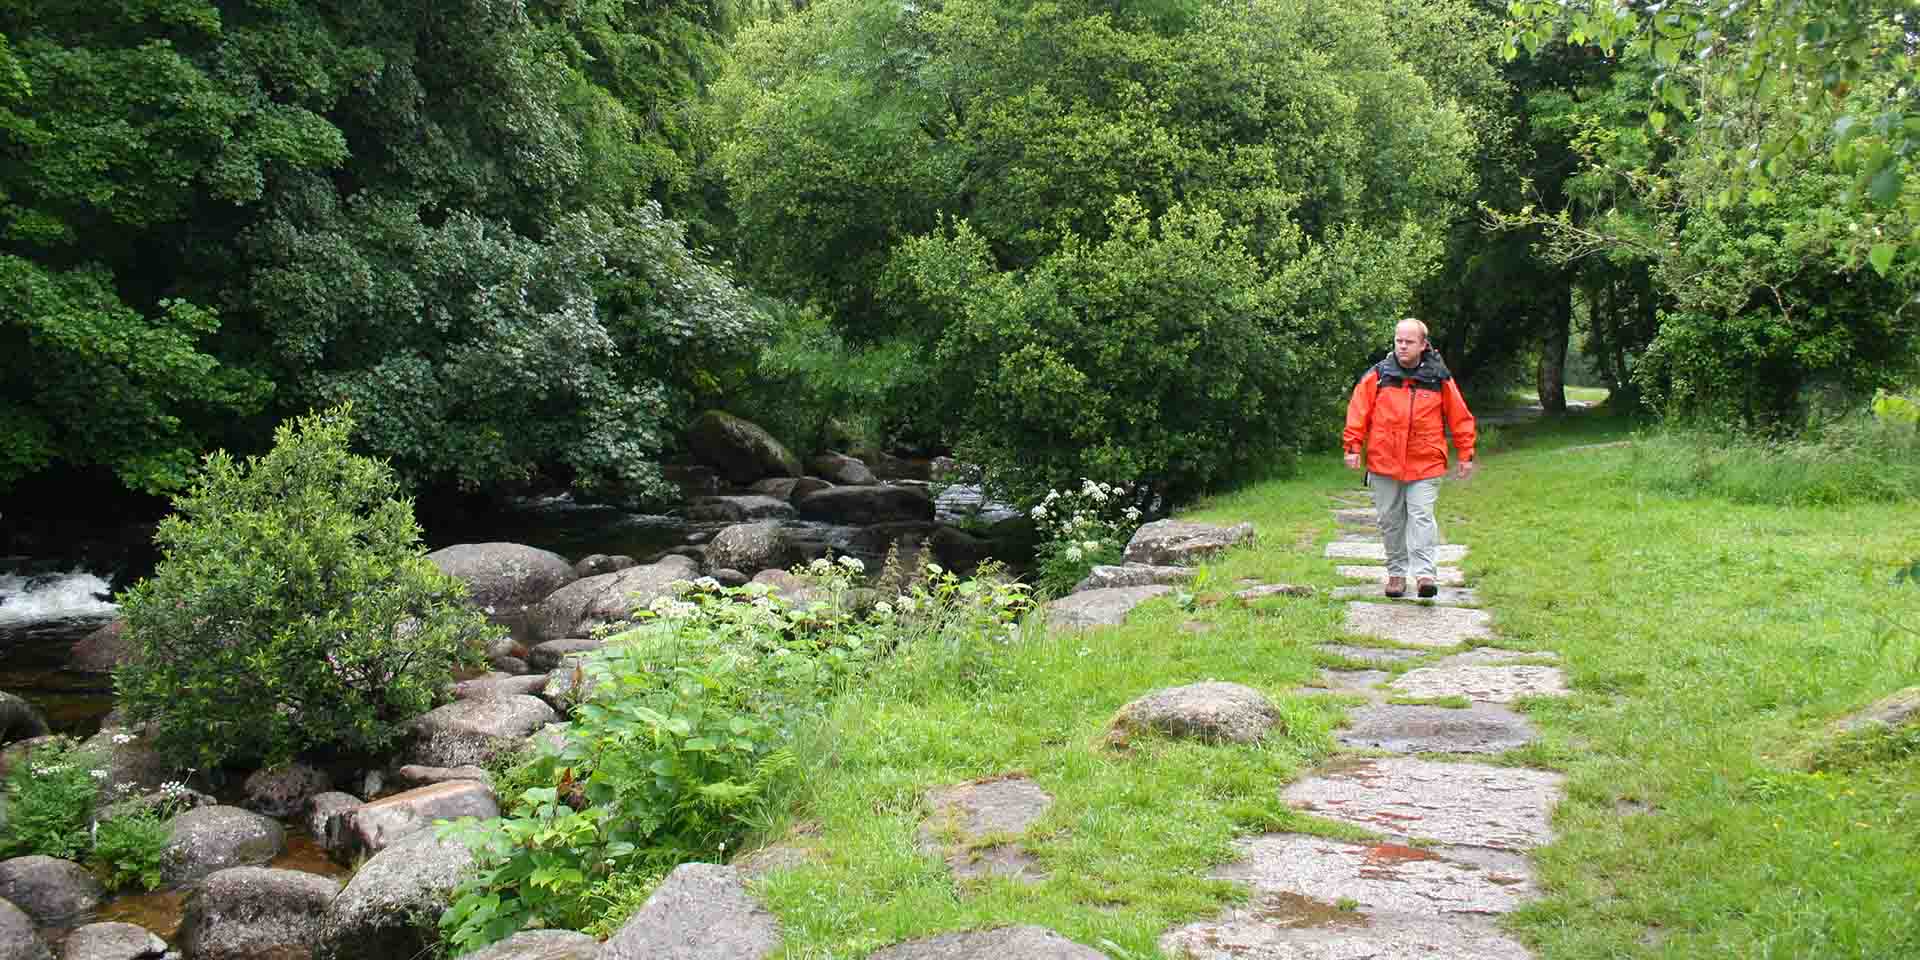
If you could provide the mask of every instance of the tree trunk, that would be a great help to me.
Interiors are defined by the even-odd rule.
[[[1562,289],[1547,304],[1548,313],[1546,329],[1537,371],[1536,383],[1539,400],[1544,411],[1551,414],[1560,414],[1566,411],[1564,384],[1565,363],[1570,336],[1571,312],[1571,289]]]

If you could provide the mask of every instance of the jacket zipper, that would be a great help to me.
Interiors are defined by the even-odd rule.
[[[1415,406],[1417,398],[1417,391],[1410,382],[1408,385],[1409,405],[1406,434],[1403,444],[1403,454],[1401,460],[1403,475],[1408,471],[1411,455],[1411,443],[1414,427]]]

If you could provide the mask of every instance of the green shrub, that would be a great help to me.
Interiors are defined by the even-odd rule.
[[[182,766],[207,768],[234,759],[278,764],[309,748],[373,750],[396,740],[408,722],[443,698],[455,665],[476,656],[488,628],[482,616],[464,605],[464,584],[440,572],[426,559],[412,513],[387,465],[348,452],[352,413],[343,407],[279,426],[271,452],[239,462],[221,451],[208,457],[201,475],[161,524],[155,538],[163,554],[155,573],[122,596],[128,632],[139,654],[116,674],[117,693],[133,722],[155,721],[156,747]]]
[[[0,859],[37,854],[76,861],[89,845],[87,825],[95,804],[98,790],[96,758],[70,742],[42,747],[9,769],[5,782],[5,826],[0,831]]]
[[[135,888],[148,892],[157,889],[162,881],[162,863],[170,836],[169,820],[174,811],[168,806],[138,805],[128,811],[102,819],[94,829],[93,858],[105,884],[111,890]]]

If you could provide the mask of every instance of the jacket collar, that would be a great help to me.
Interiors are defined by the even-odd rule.
[[[1430,385],[1436,385],[1452,377],[1437,350],[1429,346],[1423,353],[1418,364],[1411,369],[1402,367],[1391,348],[1374,369],[1382,382],[1390,380],[1401,381],[1411,380]]]

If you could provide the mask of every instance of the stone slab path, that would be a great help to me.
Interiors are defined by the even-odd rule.
[[[1530,950],[1500,930],[1497,918],[1539,895],[1528,851],[1552,841],[1551,812],[1564,787],[1559,773],[1474,761],[1525,746],[1538,738],[1532,723],[1509,705],[1522,698],[1567,695],[1565,677],[1552,654],[1498,649],[1495,612],[1483,609],[1458,565],[1439,569],[1440,595],[1428,600],[1382,597],[1385,571],[1385,554],[1372,525],[1364,494],[1334,493],[1334,520],[1349,529],[1324,549],[1341,576],[1367,583],[1334,591],[1346,604],[1346,632],[1391,646],[1325,642],[1315,649],[1376,669],[1323,671],[1321,686],[1297,692],[1359,694],[1367,703],[1349,710],[1336,742],[1367,755],[1348,755],[1280,789],[1282,801],[1305,813],[1372,831],[1380,841],[1360,843],[1295,833],[1262,835],[1236,842],[1237,858],[1212,875],[1248,885],[1249,901],[1216,917],[1169,930],[1159,943],[1166,955],[1204,960],[1435,960],[1531,960]],[[1438,560],[1456,565],[1466,557],[1466,545],[1441,545]],[[1463,707],[1385,702],[1391,697],[1469,703]]]

